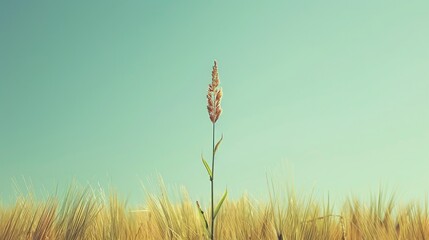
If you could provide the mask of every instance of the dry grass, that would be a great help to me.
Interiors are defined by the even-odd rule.
[[[53,197],[41,202],[36,201],[30,197],[18,197],[13,205],[0,207],[0,239],[9,240],[32,239],[30,240],[63,239],[71,240],[86,239],[127,239],[191,239],[200,240],[208,237],[204,224],[197,210],[185,191],[181,192],[182,200],[173,203],[169,198],[166,189],[161,186],[161,193],[156,195],[148,193],[144,207],[139,210],[129,207],[112,192],[107,198],[88,189],[71,188],[61,202]],[[351,200],[345,203],[339,212],[334,212],[330,203],[321,204],[310,197],[304,198],[297,197],[293,191],[288,191],[284,200],[277,195],[271,194],[271,201],[264,203],[250,200],[246,195],[235,201],[226,200],[218,216],[215,232],[219,239],[375,239],[379,240],[386,239],[429,239],[429,217],[427,205],[411,204],[396,207],[393,198],[386,199],[382,193],[366,204],[357,200]]]

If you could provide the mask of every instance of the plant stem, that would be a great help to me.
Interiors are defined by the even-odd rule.
[[[215,151],[214,153],[215,147],[215,123],[213,123],[212,142],[212,169],[211,188],[211,232],[210,230],[211,238],[209,239],[214,240],[214,219],[215,221],[214,212],[214,169]]]

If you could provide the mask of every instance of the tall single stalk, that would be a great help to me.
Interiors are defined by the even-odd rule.
[[[207,232],[210,239],[213,240],[215,239],[215,219],[227,195],[227,191],[226,191],[217,205],[215,209],[214,204],[214,178],[215,156],[217,150],[223,138],[223,136],[215,145],[215,126],[218,119],[222,112],[221,105],[220,106],[223,93],[221,88],[218,87],[220,82],[218,75],[217,64],[215,60],[212,72],[212,82],[209,86],[207,96],[207,100],[208,102],[207,107],[210,119],[212,123],[212,159],[211,168],[204,158],[202,156],[202,161],[208,173],[211,184],[211,216],[210,227],[207,220],[197,200],[197,204],[199,211],[201,217],[204,222],[204,226]]]
[[[214,223],[215,218],[214,213],[214,172],[215,168],[214,170],[215,163],[214,165],[215,157],[215,123],[212,123],[213,127],[212,134],[212,168],[211,187],[211,214],[211,232],[210,230],[211,235],[210,238],[213,239],[214,239],[214,229],[215,221]]]

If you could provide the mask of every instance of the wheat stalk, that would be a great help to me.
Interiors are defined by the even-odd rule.
[[[199,210],[200,215],[204,222],[204,226],[208,234],[210,239],[214,240],[215,224],[215,220],[216,216],[220,209],[227,195],[227,191],[226,190],[221,199],[215,209],[214,204],[214,179],[215,157],[216,152],[223,138],[223,137],[215,144],[215,129],[216,123],[222,113],[221,102],[223,94],[222,90],[219,86],[220,83],[217,64],[215,60],[212,71],[212,82],[208,85],[207,100],[207,108],[210,119],[212,123],[212,157],[211,168],[202,156],[202,161],[208,173],[211,184],[211,217],[210,226],[208,226],[207,221],[205,217],[204,212],[197,201],[197,206]]]

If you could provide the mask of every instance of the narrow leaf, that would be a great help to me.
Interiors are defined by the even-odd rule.
[[[207,221],[204,215],[204,211],[201,208],[198,201],[196,201],[196,202],[198,209],[199,214],[201,218],[204,222],[204,226],[208,234],[209,235],[210,235],[208,222]]]
[[[202,161],[209,175],[210,179],[211,182],[212,180],[213,179],[212,172],[208,164],[204,158],[205,157],[201,156]]]
[[[223,139],[223,133],[220,139],[216,144],[214,150],[214,155],[216,153],[219,146]]]
[[[227,196],[227,191],[226,189],[221,199],[217,205],[215,209],[214,218],[216,217],[223,203]]]

